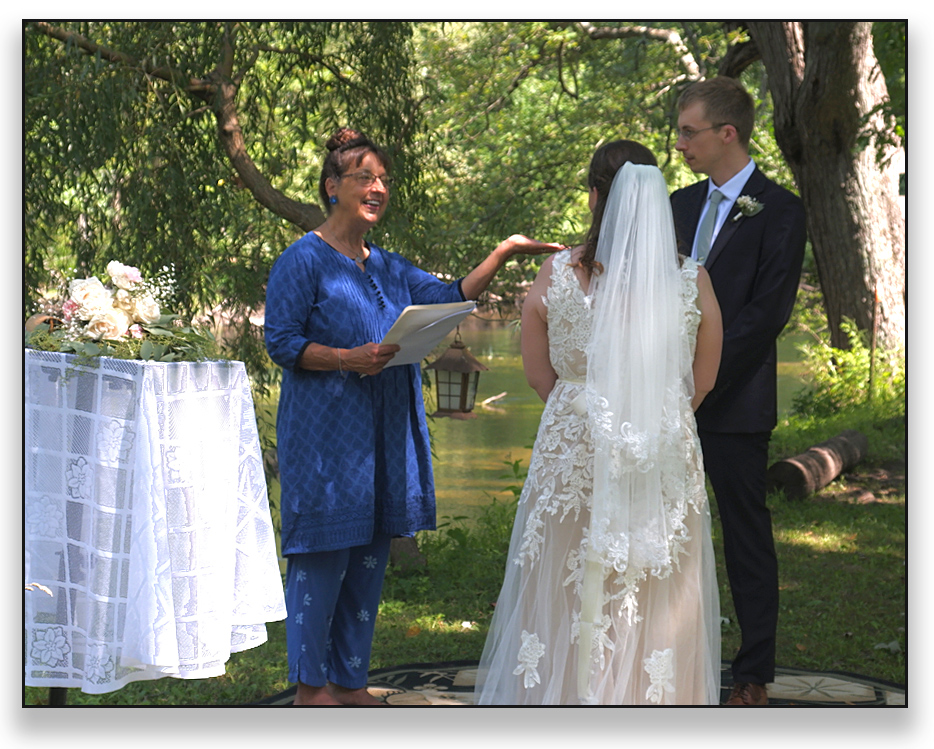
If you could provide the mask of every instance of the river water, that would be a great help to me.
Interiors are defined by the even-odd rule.
[[[511,463],[518,460],[527,469],[543,406],[536,393],[527,385],[522,367],[518,327],[501,321],[489,322],[472,317],[461,328],[461,337],[466,346],[489,370],[480,374],[477,402],[505,394],[485,406],[475,407],[476,418],[469,420],[442,418],[429,419],[434,453],[434,468],[439,523],[458,516],[472,517],[481,506],[490,504],[494,497],[501,501],[510,501],[513,495],[508,486],[518,484],[513,477]],[[779,413],[786,411],[796,391],[802,387],[801,372],[794,340],[782,339],[779,348]],[[454,340],[452,334],[445,345]]]

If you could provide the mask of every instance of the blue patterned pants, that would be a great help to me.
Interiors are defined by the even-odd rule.
[[[288,559],[285,594],[288,614],[286,627],[290,681],[318,688],[330,682],[349,689],[366,687],[373,636],[385,571],[389,555],[391,535],[376,534],[370,544],[340,550],[291,555]]]

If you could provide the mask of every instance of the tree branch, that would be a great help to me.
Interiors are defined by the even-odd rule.
[[[42,21],[31,24],[38,31],[51,38],[59,40],[66,44],[72,44],[81,51],[90,56],[99,56],[104,60],[132,69],[139,70],[149,76],[163,80],[174,84],[185,77],[180,73],[168,67],[155,67],[123,53],[115,51],[91,41],[82,35],[62,29]],[[201,83],[195,79],[188,79],[183,87],[190,92],[201,89]]]
[[[574,99],[578,99],[579,97],[577,91],[573,92],[568,89],[564,81],[563,68],[563,59],[564,41],[559,46],[557,52],[557,67],[559,83],[564,92]],[[575,76],[575,88],[578,88],[576,78]]]
[[[261,205],[307,232],[324,221],[324,213],[318,206],[293,200],[274,188],[261,172],[248,154],[235,103],[236,93],[245,71],[251,67],[255,59],[234,77],[233,70],[235,56],[236,24],[226,24],[221,46],[221,56],[216,69],[201,79],[188,78],[182,89],[190,95],[209,103],[216,118],[220,145],[244,185]],[[55,27],[45,22],[37,22],[31,25],[46,36],[74,46],[88,55],[99,55],[102,59],[114,64],[141,71],[148,76],[176,84],[185,77],[171,68],[151,66],[119,51],[112,50],[81,35]]]
[[[718,66],[718,75],[736,78],[755,62],[762,59],[755,41],[737,43],[729,46],[726,54]]]
[[[248,153],[235,102],[238,84],[233,78],[233,67],[235,56],[236,24],[226,24],[218,68],[207,77],[213,84],[212,108],[216,118],[220,143],[228,158],[245,186],[259,203],[307,232],[324,222],[324,214],[318,206],[295,201],[274,188],[265,176],[261,173]]]
[[[325,68],[338,80],[343,84],[351,88],[360,89],[359,85],[351,79],[346,77],[339,68],[326,59],[317,55],[311,54],[305,50],[290,48],[284,48],[263,44],[254,46],[254,50],[279,54],[285,54],[294,55],[303,60],[306,60]],[[343,62],[340,58],[334,57],[339,62]]]
[[[666,43],[672,46],[680,56],[681,62],[685,68],[689,79],[696,80],[700,78],[700,68],[678,32],[673,29],[665,29],[641,26],[609,27],[595,27],[592,23],[583,21],[577,24],[585,35],[594,40],[603,39],[646,38]]]

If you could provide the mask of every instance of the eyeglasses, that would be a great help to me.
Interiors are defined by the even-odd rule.
[[[367,170],[362,170],[357,172],[349,173],[342,175],[342,177],[353,177],[362,187],[369,187],[374,184],[378,179],[387,190],[391,188],[395,180],[391,176],[387,175],[378,176],[373,174]]]
[[[689,129],[678,129],[677,132],[680,139],[684,139],[685,141],[689,141],[698,134],[707,130],[718,129],[731,123],[720,123],[715,125],[697,130]]]

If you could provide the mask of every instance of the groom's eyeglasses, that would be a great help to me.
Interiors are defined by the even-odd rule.
[[[698,134],[707,130],[718,129],[731,123],[721,123],[705,128],[695,130],[688,128],[684,128],[676,130],[680,139],[684,139],[685,141],[689,141]]]

